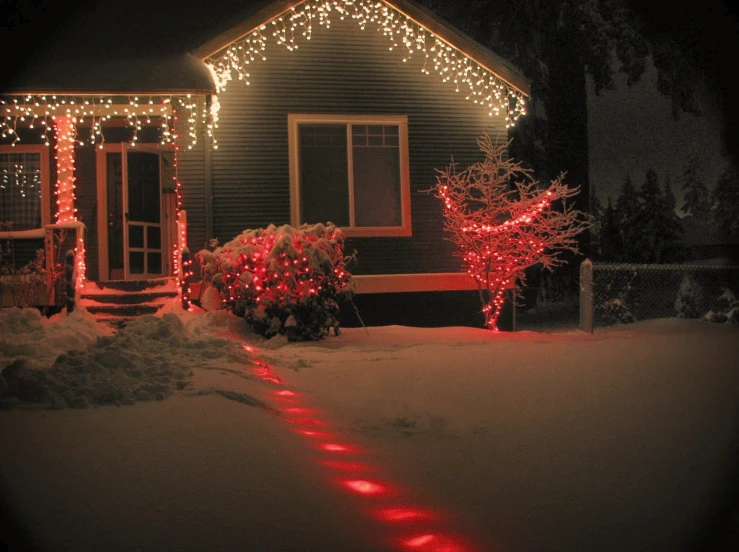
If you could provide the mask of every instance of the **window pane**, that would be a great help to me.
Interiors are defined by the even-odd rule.
[[[0,154],[0,223],[12,223],[12,230],[25,230],[41,228],[41,164],[40,153],[22,153],[20,154]]]
[[[301,205],[301,222],[314,223],[330,221],[339,226],[349,226],[348,170],[347,155],[346,125],[299,125]]]
[[[147,231],[147,248],[152,249],[161,249],[161,229],[156,226],[148,226]]]
[[[144,274],[144,252],[129,252],[129,272],[132,274]]]
[[[160,193],[159,154],[145,152],[128,152],[128,209],[130,220],[155,223],[160,223]]]
[[[162,254],[149,252],[147,255],[147,263],[148,261],[147,272],[150,274],[162,274]]]
[[[356,226],[402,226],[399,147],[367,147],[355,146],[353,150],[354,172],[355,222]]]
[[[144,248],[144,227],[140,225],[129,224],[129,247],[136,248]]]

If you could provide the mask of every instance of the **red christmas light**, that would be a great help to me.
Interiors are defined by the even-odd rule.
[[[494,145],[487,135],[477,141],[486,158],[458,173],[453,164],[438,175],[436,186],[430,190],[443,202],[444,226],[450,240],[457,246],[456,255],[462,259],[466,271],[477,283],[482,301],[486,327],[495,331],[507,290],[518,290],[524,283],[525,269],[540,263],[549,270],[563,263],[560,254],[566,250],[577,252],[576,236],[590,224],[584,214],[571,208],[565,201],[578,193],[579,189],[565,186],[562,176],[552,181],[547,189],[542,189],[532,177],[532,172],[506,156],[508,145]]]

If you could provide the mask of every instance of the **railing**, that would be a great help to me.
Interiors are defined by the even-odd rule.
[[[657,264],[630,264],[596,263],[586,260],[580,265],[580,329],[591,333],[595,327],[618,323],[627,323],[639,320],[670,317],[720,319],[720,310],[730,308],[739,292],[739,265]]]
[[[37,276],[39,272],[17,270],[16,268],[3,276],[0,282],[0,306],[48,306],[66,304],[69,313],[74,307],[78,295],[84,284],[85,276],[85,242],[84,235],[87,227],[80,220],[66,223],[48,224],[38,229],[14,231],[0,231],[0,240],[44,240],[43,286]],[[64,245],[64,236],[58,237],[54,233],[62,230],[75,230],[75,246],[62,257],[61,250]],[[64,272],[66,285],[62,298],[58,293],[57,284]],[[68,253],[72,256],[71,266],[63,270],[62,263],[68,264]],[[11,288],[11,297],[6,300],[4,291]],[[18,291],[22,289],[22,293],[13,293]]]

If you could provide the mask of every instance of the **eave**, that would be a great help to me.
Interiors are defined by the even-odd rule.
[[[378,0],[388,5],[397,11],[413,20],[418,24],[495,75],[508,85],[526,96],[530,96],[531,90],[528,80],[510,63],[452,27],[437,16],[411,0]],[[233,43],[247,36],[255,30],[304,3],[307,0],[276,0],[250,17],[213,38],[191,52],[193,56],[205,60],[223,50]]]

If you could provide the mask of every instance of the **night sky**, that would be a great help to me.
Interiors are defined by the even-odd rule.
[[[630,174],[637,187],[641,183],[648,168],[656,169],[662,181],[667,173],[679,198],[679,178],[688,155],[694,151],[701,156],[706,182],[711,188],[720,173],[728,164],[727,153],[737,153],[737,133],[732,123],[736,120],[739,91],[734,83],[733,53],[739,51],[739,27],[733,2],[726,0],[706,0],[676,8],[674,3],[656,2],[629,2],[637,11],[648,33],[668,33],[682,45],[688,58],[704,72],[704,80],[699,86],[699,100],[703,116],[681,115],[678,121],[673,120],[669,102],[654,89],[656,73],[649,70],[639,84],[629,89],[619,77],[617,90],[590,97],[590,156],[591,184],[603,202],[609,194],[614,200],[626,175]],[[147,43],[155,42],[162,53],[195,46],[208,37],[208,29],[220,30],[238,20],[238,13],[249,0],[213,0],[209,2],[177,1],[170,0],[158,2],[94,0],[74,4],[36,0],[7,0],[0,5],[6,12],[5,51],[23,52],[7,61],[5,77],[13,79],[13,61],[19,66],[35,54],[47,56],[64,55],[48,48],[61,32],[74,38],[65,41],[65,48],[77,56],[104,56],[117,51],[116,42],[124,41],[129,54],[137,54],[137,35],[147,35]],[[146,18],[134,17],[135,12],[146,14]]]

